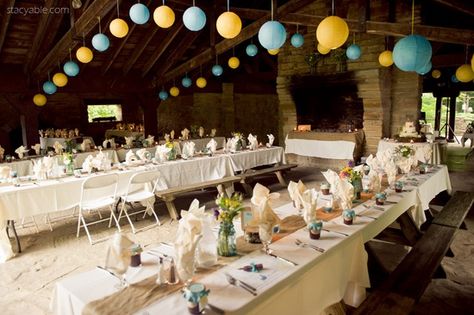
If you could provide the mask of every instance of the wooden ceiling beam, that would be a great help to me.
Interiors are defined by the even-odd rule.
[[[453,9],[460,12],[464,13],[468,15],[474,16],[474,6],[472,5],[472,1],[454,0],[448,0],[450,1],[444,0],[431,0],[434,2],[444,5]]]
[[[235,46],[247,40],[255,35],[259,29],[270,17],[270,12],[268,11],[264,16],[242,29],[239,35],[232,39],[224,39],[215,45],[215,53],[211,47],[179,66],[165,74],[161,79],[161,81],[166,82],[179,75],[213,59],[215,54],[221,54]],[[277,14],[282,17],[292,12],[294,12],[304,7],[313,2],[312,0],[291,0],[277,9]]]
[[[114,8],[116,4],[116,0],[101,0],[92,2],[83,14],[76,20],[74,25],[56,44],[34,70],[33,73],[36,76],[44,75],[51,66],[59,60],[63,59],[68,55],[69,49],[77,42],[76,34],[87,34],[97,25],[98,21],[97,17],[99,16],[102,18],[109,13],[108,12]]]
[[[14,7],[15,1],[16,0],[10,0],[5,4],[4,9],[0,14],[0,20],[2,21],[0,25],[0,54],[2,50],[2,49],[6,36],[9,23],[12,15],[7,12],[7,8],[9,8]]]
[[[123,68],[123,74],[126,75],[133,67],[144,51],[152,40],[158,31],[160,29],[154,25],[151,25],[150,30],[144,34],[144,35],[136,45],[133,51],[133,53],[128,60]]]
[[[175,23],[167,35],[160,44],[155,50],[153,54],[148,60],[143,67],[142,73],[142,77],[145,77],[150,71],[156,63],[158,60],[173,41],[180,31],[184,28],[184,24],[182,23]]]

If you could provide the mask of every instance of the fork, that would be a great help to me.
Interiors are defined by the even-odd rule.
[[[237,279],[228,273],[225,273],[226,278],[229,284],[236,286],[238,286],[242,288],[248,292],[255,296],[257,295],[256,288],[242,281]]]
[[[298,246],[304,247],[308,247],[319,252],[324,253],[325,250],[324,249],[314,245],[303,242],[301,240],[297,239],[296,238],[295,243]]]

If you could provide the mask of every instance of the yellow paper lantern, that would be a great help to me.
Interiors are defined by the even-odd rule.
[[[165,5],[163,5],[156,8],[153,15],[154,20],[157,25],[162,28],[168,28],[172,26],[175,20],[175,15],[172,9]]]
[[[46,96],[40,93],[34,95],[33,99],[33,103],[38,106],[44,106],[46,104],[47,100]]]
[[[318,52],[322,54],[323,55],[325,55],[329,53],[331,49],[324,46],[319,43],[318,42],[317,48]]]
[[[76,52],[76,56],[79,62],[80,61],[82,63],[89,63],[93,58],[93,54],[92,50],[85,46],[81,46]]]
[[[55,74],[54,74],[52,78],[53,83],[58,87],[63,87],[68,83],[68,79],[66,75],[64,73],[60,72],[59,72]]]
[[[431,74],[433,78],[437,79],[441,77],[441,71],[436,69],[437,70],[433,70]]]
[[[384,51],[379,55],[379,62],[381,66],[387,67],[391,66],[393,64],[392,51],[388,50]]]
[[[125,37],[128,33],[129,29],[128,24],[123,19],[117,18],[110,23],[109,29],[112,34],[112,35],[116,37],[121,38]]]
[[[240,63],[240,61],[237,57],[233,56],[234,57],[229,58],[228,62],[228,66],[233,69],[235,69],[239,67]]]
[[[170,95],[174,97],[178,96],[180,92],[179,88],[175,86],[174,86],[170,88]]]
[[[219,34],[223,37],[227,39],[231,39],[237,36],[240,32],[242,27],[242,23],[240,17],[236,14],[232,12],[228,11],[221,14],[218,18],[216,22],[216,28]]]
[[[335,49],[343,45],[346,41],[349,35],[349,29],[347,24],[342,18],[335,16],[329,16],[324,19],[318,26],[316,31],[316,35],[318,42],[325,47],[332,49]]]
[[[471,59],[471,67],[474,72],[474,53]]]
[[[196,81],[196,85],[200,88],[202,88],[206,87],[207,83],[207,80],[203,77],[199,77]]]
[[[278,54],[280,50],[278,49],[269,49],[267,50],[270,55],[276,55]]]
[[[466,64],[462,65],[458,68],[457,69],[455,74],[457,79],[461,82],[463,82],[465,83],[470,81],[474,79],[474,73],[470,65]]]

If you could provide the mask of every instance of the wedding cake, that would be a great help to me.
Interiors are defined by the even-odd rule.
[[[401,142],[422,142],[426,140],[426,138],[418,133],[416,129],[415,123],[411,121],[406,121],[399,134],[395,139]]]

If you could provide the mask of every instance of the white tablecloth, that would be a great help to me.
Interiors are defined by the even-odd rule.
[[[286,163],[283,149],[282,147],[274,147],[268,148],[264,147],[256,150],[250,151],[242,151],[235,153],[229,153],[228,155],[231,161],[234,171],[243,171],[259,166],[281,163],[284,164]]]
[[[426,142],[416,143],[406,143],[396,142],[392,140],[387,140],[381,139],[378,145],[377,152],[382,152],[388,149],[394,149],[400,145],[404,145],[412,147],[415,151],[415,155],[418,160],[424,163],[440,164],[441,159],[440,154],[440,150],[439,146],[440,146],[437,142],[431,143]],[[426,158],[428,155],[428,161]]]
[[[355,143],[350,141],[325,141],[317,140],[295,139],[288,139],[288,136],[285,140],[285,153],[291,153],[303,156],[323,158],[330,159],[343,159],[354,160],[354,153]]]
[[[30,159],[27,159],[23,160],[15,160],[9,163],[1,163],[0,166],[6,166],[10,167],[12,171],[16,171],[18,176],[27,176],[31,174],[32,174],[33,168],[33,163]]]

